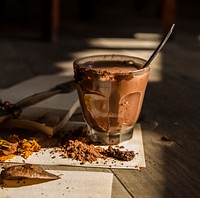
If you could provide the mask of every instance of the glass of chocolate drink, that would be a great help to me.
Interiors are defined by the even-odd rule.
[[[74,77],[77,84],[77,90],[84,118],[88,127],[91,139],[95,142],[108,145],[113,145],[132,138],[133,133],[133,129],[136,123],[140,113],[148,80],[150,68],[149,66],[142,69],[142,67],[146,61],[146,60],[136,57],[121,55],[97,55],[95,56],[90,56],[77,59],[74,62]]]

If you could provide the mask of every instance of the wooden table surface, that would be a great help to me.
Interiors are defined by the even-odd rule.
[[[144,145],[145,158],[147,167],[143,168],[139,171],[135,170],[107,169],[91,169],[97,171],[113,172],[114,178],[112,193],[112,198],[131,197],[152,197],[156,198],[165,197],[185,197],[189,198],[200,197],[200,129],[200,90],[199,77],[195,69],[190,71],[190,66],[195,65],[195,61],[188,59],[188,64],[177,66],[176,58],[177,54],[170,54],[162,57],[163,66],[160,80],[156,81],[150,80],[147,89],[141,114],[139,121],[141,123]],[[64,169],[92,170],[89,168],[61,167]],[[170,64],[170,59],[175,60],[175,64]],[[155,66],[157,62],[151,65]],[[154,72],[154,68],[152,68],[152,73]],[[177,58],[181,58],[181,54]]]
[[[143,168],[139,171],[135,170],[107,169],[91,169],[97,171],[113,172],[114,178],[112,193],[112,198],[131,197],[160,197],[181,197],[193,198],[200,196],[200,156],[199,151],[200,135],[200,88],[198,79],[195,79],[195,74],[190,73],[194,78],[187,77],[187,73],[181,75],[179,71],[172,68],[164,68],[162,74],[162,82],[149,82],[146,93],[141,115],[139,122],[141,122],[144,145],[144,149],[147,167]],[[89,168],[61,167],[66,170],[72,169],[85,170],[92,170]]]
[[[181,47],[177,45],[171,45],[162,56],[162,68],[159,68],[155,65],[161,65],[159,58],[152,63],[152,73],[156,80],[150,79],[147,89],[141,114],[139,121],[142,127],[145,157],[147,167],[137,170],[106,169],[96,168],[72,167],[66,166],[44,166],[48,169],[73,170],[90,171],[102,171],[114,173],[114,178],[112,190],[112,198],[146,197],[161,198],[176,197],[180,198],[184,197],[191,198],[200,197],[200,133],[200,102],[199,64],[199,54],[194,52],[192,57],[198,57],[195,59],[190,58],[189,53],[190,49],[183,51]],[[149,52],[142,54],[138,54],[142,57],[149,56]],[[177,50],[180,53],[172,53]]]
[[[142,127],[145,157],[147,167],[140,170],[133,170],[111,169],[77,167],[63,166],[43,166],[47,169],[93,171],[112,172],[114,176],[112,191],[112,198],[131,197],[199,197],[200,187],[200,163],[199,146],[200,138],[199,133],[200,125],[199,114],[200,105],[199,101],[200,87],[198,83],[194,79],[189,81],[186,77],[178,75],[174,72],[174,73],[166,71],[162,77],[162,83],[149,81],[141,114],[139,121]],[[75,116],[74,119],[81,119],[80,114]]]
[[[65,170],[101,171],[112,172],[114,175],[112,194],[112,198],[131,197],[160,197],[181,197],[179,198],[185,197],[190,198],[199,197],[200,189],[200,163],[199,146],[200,138],[199,134],[200,126],[199,112],[200,106],[199,98],[200,92],[200,85],[194,80],[189,80],[183,76],[179,76],[175,73],[170,73],[166,72],[164,75],[164,81],[161,83],[149,83],[140,119],[139,120],[142,126],[142,131],[144,144],[144,148],[147,167],[140,170],[103,169],[97,168],[69,167],[61,166],[63,167],[45,167],[48,168],[61,168]]]
[[[166,71],[162,77],[162,82],[155,82],[150,80],[148,86],[141,114],[139,121],[142,127],[145,157],[147,167],[140,170],[130,170],[93,168],[62,166],[43,166],[47,169],[91,171],[95,171],[110,172],[114,174],[112,193],[113,198],[120,197],[191,197],[191,198],[199,196],[200,188],[200,166],[199,143],[200,139],[199,134],[200,125],[199,118],[199,114],[200,105],[199,100],[200,88],[195,80],[189,80],[185,77]],[[79,113],[72,119],[82,119]]]

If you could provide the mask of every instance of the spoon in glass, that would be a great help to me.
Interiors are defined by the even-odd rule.
[[[149,65],[156,56],[160,51],[167,41],[171,34],[174,28],[175,24],[173,24],[170,29],[168,33],[166,35],[162,40],[158,46],[150,57],[147,61],[142,67],[141,69],[144,68]]]

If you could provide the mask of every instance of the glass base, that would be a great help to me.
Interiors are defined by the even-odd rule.
[[[89,134],[92,141],[96,143],[98,143],[102,145],[116,145],[124,141],[131,139],[133,135],[133,127],[130,128],[124,132],[121,132],[116,134],[103,132],[99,132],[93,129],[89,126],[88,127],[90,134]]]

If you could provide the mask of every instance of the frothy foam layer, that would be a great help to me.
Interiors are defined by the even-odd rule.
[[[94,61],[96,62],[92,61],[85,62],[85,63],[80,66],[82,66],[89,69],[105,71],[113,73],[127,73],[132,72],[139,69],[142,65],[137,64],[130,60],[131,61]]]

